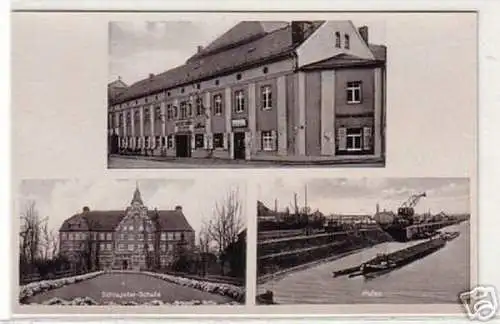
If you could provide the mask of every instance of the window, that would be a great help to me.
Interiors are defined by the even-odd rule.
[[[181,93],[184,93],[185,89],[183,88],[181,88]]]
[[[219,85],[219,80],[215,80],[215,85]]]
[[[162,244],[161,247],[162,252],[166,252],[166,244]]]
[[[213,144],[214,148],[223,148],[224,146],[224,138],[223,133],[215,133],[213,136]]]
[[[167,233],[163,232],[161,234],[161,240],[165,241],[166,239],[166,234]]]
[[[167,96],[170,97],[171,93],[169,92],[167,92]]]
[[[239,90],[235,92],[235,106],[234,110],[236,113],[240,113],[244,112],[245,108],[245,101],[244,94],[243,90]]]
[[[340,32],[336,32],[335,35],[335,47],[340,48],[341,48],[341,39]]]
[[[130,251],[134,251],[134,244],[129,244],[128,247],[129,252]]]
[[[121,112],[119,115],[119,125],[120,127],[123,126],[123,115]]]
[[[192,98],[187,104],[187,114],[189,117],[193,115],[193,109]]]
[[[144,234],[137,234],[137,236],[139,240],[143,240],[144,238]]]
[[[107,240],[112,240],[112,233],[107,233]]]
[[[131,116],[131,112],[127,112],[127,123],[131,123],[132,119]]]
[[[167,104],[167,119],[169,120],[173,119],[173,111],[172,106],[171,104]]]
[[[134,227],[135,226],[131,225],[129,226],[128,227],[129,232],[130,231],[134,231]]]
[[[173,240],[174,238],[174,233],[173,232],[169,232],[167,233],[168,239],[169,240]]]
[[[133,234],[129,234],[128,236],[128,240],[135,240],[135,235]]]
[[[241,80],[242,76],[241,73],[239,73],[236,75],[236,79],[238,80]]]
[[[196,101],[196,112],[197,116],[203,115],[204,114],[203,109],[203,102],[202,98],[197,98]]]
[[[142,231],[144,230],[144,226],[142,225],[139,226],[139,231],[143,232]]]
[[[261,99],[262,109],[264,110],[268,110],[272,108],[272,92],[270,84],[265,86],[261,87]]]
[[[140,115],[139,111],[135,111],[134,114],[134,119],[136,122],[140,120]]]
[[[173,135],[168,135],[167,140],[167,148],[171,149],[172,147],[173,149]]]
[[[61,240],[66,240],[67,238],[67,233],[61,233]]]
[[[361,81],[354,81],[352,82],[347,82],[347,89],[346,87],[347,95],[347,103],[351,104],[356,103],[360,103],[361,101]]]
[[[119,244],[119,250],[125,250],[125,244]]]
[[[155,139],[156,146],[157,148],[160,147],[161,142],[161,138],[160,136],[156,136]]]
[[[183,119],[187,118],[187,103],[188,102],[184,101],[180,103],[180,118]]]
[[[126,235],[122,233],[121,235],[120,233],[120,239],[122,240],[126,240]]]
[[[172,109],[173,107],[173,117],[174,119],[178,118],[178,113],[179,115],[178,108],[177,106],[173,106]]]
[[[213,96],[214,114],[215,115],[222,115],[222,96],[221,94],[217,94]]]
[[[100,241],[101,240],[105,240],[105,233],[100,233],[99,236]]]
[[[350,47],[350,39],[349,35],[345,34],[344,37],[344,47],[345,49],[349,49]]]
[[[185,236],[183,232],[182,231],[180,237],[181,241],[184,241],[185,240]]]
[[[346,150],[349,151],[361,151],[362,149],[362,137],[363,133],[361,128],[349,128],[347,129],[346,140]]]
[[[166,138],[162,136],[161,139],[161,144],[163,148],[166,146]]]
[[[148,246],[148,250],[150,251],[154,251],[154,245],[150,244]]]
[[[155,109],[155,120],[161,120],[161,109],[158,105]]]
[[[195,148],[203,148],[204,146],[204,134],[195,134]]]
[[[150,120],[150,110],[149,108],[145,108],[144,111],[144,122],[148,123]]]
[[[106,246],[104,243],[100,243],[99,248],[100,246],[100,250],[105,250]]]
[[[266,74],[268,73],[268,67],[264,67],[263,69],[263,73]]]
[[[110,243],[109,242],[106,246],[107,250],[110,250],[108,251],[112,250],[112,244]]]
[[[201,84],[197,83],[199,84],[196,84],[196,89],[200,89],[201,88]]]
[[[261,136],[262,140],[262,147],[263,151],[274,151],[275,149],[275,144],[274,146],[275,140],[275,136],[273,131],[263,131]]]

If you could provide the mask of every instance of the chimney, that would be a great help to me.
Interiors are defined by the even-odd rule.
[[[183,212],[182,211],[182,206],[178,205],[176,206],[175,207],[175,211]]]
[[[89,212],[90,211],[89,207],[85,206],[82,208],[83,213],[84,212],[85,214],[85,212]]]
[[[203,46],[199,45],[197,47],[197,53],[199,53],[203,50]]]
[[[302,21],[292,21],[291,24],[291,29],[292,43],[295,44],[302,42],[304,39],[304,22]]]
[[[365,42],[366,43],[368,44],[369,40],[368,28],[367,26],[363,26],[358,28],[359,33]]]

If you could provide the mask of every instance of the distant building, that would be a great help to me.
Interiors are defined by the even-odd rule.
[[[195,54],[186,60],[185,64],[138,81],[110,99],[108,113],[110,134],[117,134],[119,139],[109,152],[126,151],[130,154],[184,157],[213,157],[231,159],[254,159],[278,160],[284,157],[313,157],[343,160],[347,157],[359,160],[383,160],[385,155],[385,131],[386,47],[369,43],[367,26],[356,28],[351,21],[295,21],[289,22],[245,21],[238,24],[204,48],[200,46]]]
[[[60,252],[71,259],[80,258],[85,259],[89,267],[103,269],[115,268],[124,269],[145,269],[153,267],[164,267],[170,265],[174,260],[176,253],[179,249],[193,250],[196,235],[182,212],[182,207],[178,206],[173,210],[149,210],[143,203],[140,191],[136,188],[130,205],[123,210],[92,211],[85,206],[81,213],[76,214],[65,220],[60,229]]]

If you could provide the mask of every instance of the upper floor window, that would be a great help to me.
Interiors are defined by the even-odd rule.
[[[188,116],[192,116],[193,114],[193,103],[192,99],[188,101],[187,106],[187,114]]]
[[[100,233],[99,236],[100,241],[101,240],[105,240],[105,233]]]
[[[360,81],[353,81],[351,82],[347,82],[346,92],[347,98],[347,103],[352,104],[356,103],[360,103],[362,99],[362,82]]]
[[[132,119],[131,114],[131,112],[127,112],[127,122],[130,123],[131,123]]]
[[[180,118],[183,119],[187,118],[187,103],[188,102],[184,101],[180,103]]]
[[[345,34],[344,37],[344,48],[346,49],[350,49],[350,36],[347,34]]]
[[[262,109],[264,110],[268,110],[272,108],[272,89],[270,85],[266,85],[261,88],[261,101]]]
[[[119,119],[118,123],[120,127],[123,126],[123,115],[121,112],[119,115]]]
[[[341,39],[340,32],[336,32],[335,35],[335,47],[340,48],[341,48]]]
[[[242,90],[237,90],[239,91],[235,91],[235,105],[234,109],[235,113],[243,113],[245,110],[245,102],[244,91]]]
[[[134,119],[135,121],[139,121],[140,119],[140,113],[139,111],[135,111],[134,114]]]
[[[146,123],[150,121],[150,110],[149,108],[145,108],[144,111],[144,122],[146,122]]]
[[[128,247],[129,252],[130,251],[134,251],[134,244],[129,244]]]
[[[130,231],[134,231],[134,227],[135,226],[131,225],[129,226],[128,227],[129,232]]]
[[[67,233],[63,233],[65,232],[61,233],[61,240],[66,240],[67,238]]]
[[[217,94],[213,96],[214,116],[215,115],[222,115],[222,96],[221,94]]]
[[[166,240],[166,234],[167,233],[163,232],[161,234],[161,240]]]
[[[167,119],[169,120],[173,119],[173,111],[172,106],[171,104],[167,104]]]
[[[161,118],[161,109],[158,105],[155,109],[155,120],[160,120]]]
[[[169,232],[167,233],[168,239],[169,240],[173,240],[174,238],[174,233],[173,232]]]
[[[197,116],[203,115],[204,111],[203,113],[203,102],[202,98],[199,98],[199,96],[196,100],[196,112]]]
[[[112,233],[107,233],[107,238],[105,239],[109,240],[112,240]]]

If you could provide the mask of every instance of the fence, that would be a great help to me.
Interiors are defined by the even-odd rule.
[[[166,271],[159,271],[159,272],[174,276],[182,277],[184,278],[196,280],[209,282],[216,283],[229,284],[237,286],[244,286],[245,284],[245,279],[243,278],[237,278],[224,276],[214,275],[200,276],[192,275],[180,272]]]
[[[50,273],[45,276],[41,276],[39,273],[23,274],[20,275],[20,285],[25,285],[34,282],[45,280],[50,280],[57,279],[79,275],[84,273],[83,271],[69,270],[65,270],[67,271],[63,271],[52,273]]]

